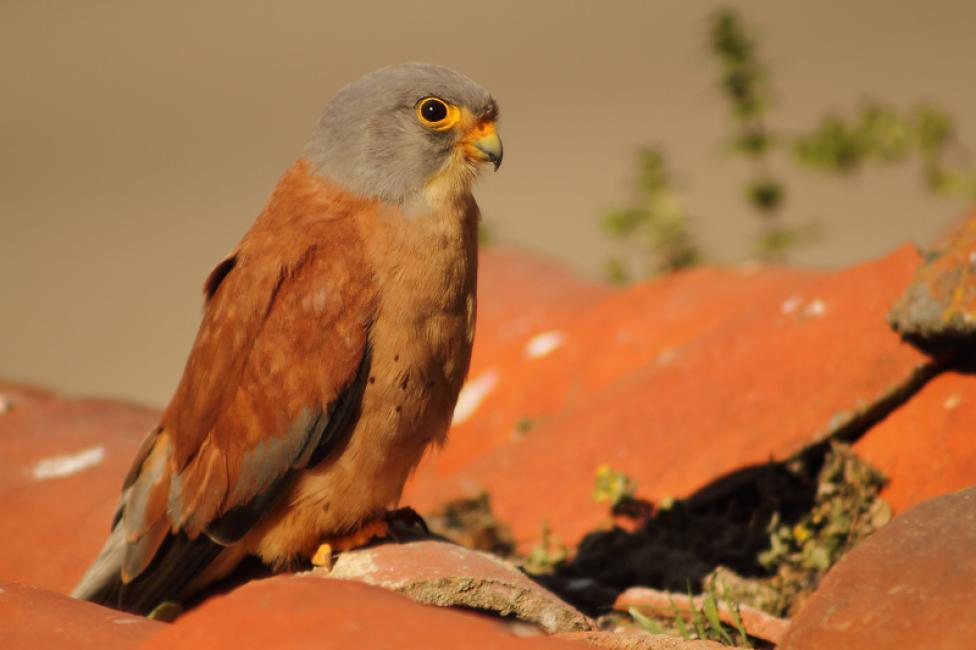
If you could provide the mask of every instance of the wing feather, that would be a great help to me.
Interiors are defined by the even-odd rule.
[[[206,304],[203,320],[179,385],[158,427],[143,444],[125,481],[111,539],[75,594],[132,611],[147,612],[162,600],[175,598],[225,546],[240,540],[281,499],[297,470],[322,461],[350,430],[358,410],[370,362],[368,331],[375,304],[375,291],[354,219],[340,218],[354,211],[351,206],[320,205],[335,218],[315,218],[315,210],[280,215],[295,206],[287,196],[287,175],[264,213],[234,253],[218,264],[205,283]],[[119,555],[118,585],[104,581],[105,566],[95,566]]]

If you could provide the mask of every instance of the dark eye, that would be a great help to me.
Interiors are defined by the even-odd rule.
[[[435,96],[429,96],[418,101],[415,108],[418,121],[426,127],[434,131],[441,132],[447,131],[454,127],[461,119],[461,111],[458,107]]]
[[[447,117],[448,113],[447,105],[441,100],[432,98],[423,101],[420,107],[420,113],[424,120],[431,123],[436,123],[441,121]]]

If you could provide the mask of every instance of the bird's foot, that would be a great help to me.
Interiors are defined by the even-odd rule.
[[[333,563],[333,548],[331,544],[327,543],[322,543],[317,549],[311,558],[312,565],[325,569],[327,571],[331,571]]]
[[[323,541],[311,557],[311,563],[315,566],[330,570],[336,553],[347,551],[363,546],[375,539],[383,539],[391,536],[395,541],[400,541],[396,534],[395,529],[420,529],[425,536],[429,533],[426,522],[413,508],[405,507],[387,512],[383,515],[368,520],[350,534],[329,538]]]
[[[334,554],[363,546],[375,538],[380,539],[390,536],[390,527],[384,515],[368,520],[352,532],[345,535],[327,538],[316,550],[311,559],[313,565],[327,569],[332,567]]]

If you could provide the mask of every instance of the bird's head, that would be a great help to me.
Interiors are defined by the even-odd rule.
[[[496,102],[486,90],[467,77],[446,67],[416,62],[383,68],[368,74],[341,89],[326,107],[305,154],[317,174],[332,180],[354,193],[397,203],[406,203],[422,197],[458,196],[467,193],[481,166],[492,164],[496,170],[502,161],[502,144],[495,129],[498,112]]]

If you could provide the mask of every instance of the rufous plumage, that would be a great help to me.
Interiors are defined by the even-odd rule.
[[[484,163],[500,164],[503,149],[495,130],[497,104],[485,90],[465,76],[437,65],[409,64],[380,69],[341,89],[327,107],[304,153],[284,174],[261,215],[233,252],[206,279],[204,316],[179,386],[156,428],[146,438],[124,483],[112,531],[102,551],[74,592],[74,596],[144,614],[165,601],[182,601],[232,571],[249,553],[278,569],[308,561],[324,543],[343,548],[343,541],[379,533],[388,509],[396,506],[406,479],[429,445],[443,443],[469,363],[475,326],[478,210],[470,185]]]

